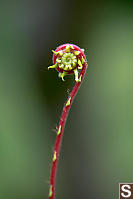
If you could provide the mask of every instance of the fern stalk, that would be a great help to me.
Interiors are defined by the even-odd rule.
[[[49,195],[49,199],[55,199],[56,179],[57,169],[60,152],[63,133],[69,111],[71,107],[73,101],[79,89],[84,77],[87,67],[87,61],[84,52],[84,50],[79,48],[78,46],[71,44],[65,44],[60,46],[54,51],[53,49],[53,63],[54,65],[48,67],[48,69],[53,68],[57,68],[55,69],[59,72],[59,76],[64,82],[64,76],[71,74],[75,74],[75,82],[76,82],[64,106],[62,114],[59,123],[54,149],[52,163],[50,176]]]

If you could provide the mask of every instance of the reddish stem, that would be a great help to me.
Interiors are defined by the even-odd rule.
[[[80,73],[81,79],[81,81],[80,82],[76,82],[74,87],[68,98],[66,103],[63,109],[63,111],[60,120],[57,135],[55,144],[54,149],[53,159],[52,164],[50,178],[50,186],[49,199],[55,199],[55,195],[56,179],[57,169],[59,157],[60,153],[62,137],[63,137],[63,133],[67,118],[68,114],[70,109],[75,96],[76,96],[77,93],[82,82],[86,71],[87,65],[86,59],[84,54],[83,53],[85,61],[83,65],[83,67]],[[69,102],[67,106],[67,104],[68,100]]]

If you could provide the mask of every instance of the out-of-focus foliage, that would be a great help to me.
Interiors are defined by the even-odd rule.
[[[51,49],[55,49],[59,45],[67,42],[76,44],[85,49],[86,54],[88,61],[88,70],[79,94],[77,96],[70,112],[64,134],[63,144],[61,154],[57,180],[57,199],[71,199],[92,198],[107,199],[118,198],[118,182],[133,182],[133,173],[132,175],[133,161],[132,156],[133,146],[132,142],[133,138],[133,80],[132,76],[133,72],[133,1],[120,1],[122,2],[110,1],[103,2],[95,1],[63,1],[59,0],[55,1],[9,1],[1,2],[0,9],[0,124],[0,199],[42,199],[48,197],[48,184],[52,151],[53,146],[56,134],[54,132],[58,123],[62,108],[68,94],[68,89],[71,90],[73,83],[73,77],[66,77],[66,81],[62,82],[58,77],[56,71],[48,71],[46,67],[52,64],[51,56],[52,57]]]

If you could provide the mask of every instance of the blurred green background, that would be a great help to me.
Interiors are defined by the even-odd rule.
[[[73,43],[85,49],[88,62],[88,69],[82,86],[72,106],[67,122],[64,135],[57,178],[57,199],[81,199],[86,198],[97,199],[118,199],[118,182],[133,182],[133,76],[133,1],[91,1],[87,0],[77,1],[49,0],[21,1],[17,0],[9,1],[0,1],[0,199],[41,199],[48,198],[48,185],[50,170],[51,157],[56,135],[55,130],[58,124],[64,103],[74,83],[74,77],[65,77],[66,81],[62,82],[58,77],[56,70],[47,71],[47,67],[52,64],[52,54],[51,50],[64,43]]]

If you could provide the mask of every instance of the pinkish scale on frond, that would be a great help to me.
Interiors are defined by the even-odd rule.
[[[76,81],[75,85],[68,98],[63,109],[63,110],[59,124],[56,140],[54,148],[52,165],[51,170],[50,178],[49,193],[49,199],[55,199],[55,195],[56,179],[57,168],[59,157],[61,145],[62,138],[65,125],[70,108],[79,88],[81,84],[86,71],[87,65],[87,63],[86,58],[84,54],[84,50],[79,48],[78,46],[71,44],[66,44],[59,46],[54,52],[53,50],[54,55],[53,56],[53,65],[47,68],[56,68],[56,69],[59,73],[59,77],[60,77],[63,79],[65,75],[74,74],[75,76],[75,81]],[[80,69],[80,73],[79,75],[79,71]]]

